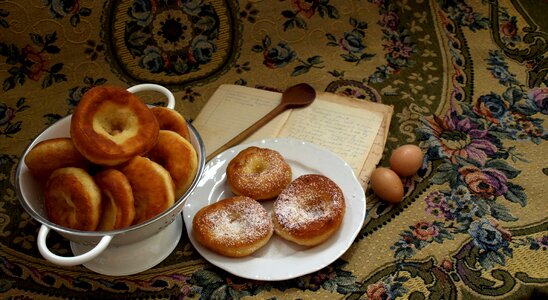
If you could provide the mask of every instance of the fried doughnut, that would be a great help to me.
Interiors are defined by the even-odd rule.
[[[273,233],[273,227],[269,214],[263,206],[258,202],[251,198],[243,196],[234,196],[236,197],[227,198],[201,208],[196,214],[193,219],[192,227],[194,236],[199,243],[212,251],[225,256],[234,257],[242,257],[247,256],[258,250],[268,242]]]
[[[275,198],[291,181],[292,177],[292,169],[279,152],[271,149],[251,146],[238,153],[229,163],[227,167],[226,172],[228,183],[234,194],[247,196],[257,200],[263,200]]]
[[[196,151],[190,142],[181,136],[174,132],[169,130],[160,130],[160,132],[157,144],[147,153],[147,157],[161,165],[169,172],[174,183],[175,193],[176,199],[179,199],[188,189],[196,175],[198,167],[198,160]]]
[[[132,189],[135,207],[135,215],[133,224],[139,224],[161,213],[174,204],[174,188],[172,179],[168,171],[160,165],[145,157],[136,156],[123,166],[121,171],[128,179]]]
[[[135,215],[134,199],[132,189],[128,179],[123,173],[115,169],[110,168],[102,171],[94,176],[94,179],[101,192],[102,200],[102,214],[100,222],[97,229],[103,231],[119,229],[127,227],[131,225],[134,219]]]
[[[83,169],[71,167],[56,169],[48,179],[46,183],[44,195],[44,202],[47,216],[50,221],[61,226],[78,230],[88,231],[92,231],[96,229],[99,223],[101,215],[101,192],[91,176]]]
[[[45,182],[52,172],[57,169],[65,167],[76,167],[86,169],[90,166],[90,162],[81,155],[75,147],[71,139],[72,138],[55,138],[42,141],[35,145],[27,154],[24,159],[26,165],[32,175],[36,178]]]
[[[184,117],[180,113],[173,109],[157,106],[157,107],[150,108],[159,124],[159,128],[162,130],[170,130],[175,132],[183,137],[190,142],[190,134],[188,126],[186,121]]]
[[[84,94],[80,102],[76,107],[71,121],[70,134],[76,147],[82,155],[92,162],[100,165],[113,166],[123,163],[135,156],[142,155],[150,150],[157,141],[159,126],[153,113],[138,97],[123,89],[116,87],[94,87]]]
[[[272,216],[275,232],[283,238],[301,245],[312,246],[319,244],[328,239],[341,225],[345,212],[345,200],[342,192],[336,183],[325,176],[316,174],[307,174],[299,177],[290,183],[286,189],[282,191],[278,197],[274,202]]]

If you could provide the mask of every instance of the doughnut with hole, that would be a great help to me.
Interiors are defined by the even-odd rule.
[[[71,139],[72,138],[55,138],[42,141],[35,145],[27,154],[24,159],[24,161],[31,174],[37,179],[45,181],[49,177],[51,173],[57,169],[65,167],[76,167],[85,169],[89,168],[91,164],[75,147]]]
[[[180,113],[173,109],[158,106],[151,109],[159,124],[159,128],[162,130],[170,130],[175,132],[183,137],[190,142],[190,132],[186,121],[184,117]]]
[[[292,172],[291,168],[280,153],[271,149],[252,146],[239,152],[229,163],[226,170],[227,180],[234,194],[239,195],[247,196],[257,200],[273,199],[291,182],[292,176]]]
[[[83,169],[71,167],[56,169],[47,180],[44,193],[44,203],[48,219],[54,223],[68,228],[85,231],[95,231],[100,221],[101,213],[101,193],[92,176]]]
[[[76,147],[82,155],[92,162],[100,165],[113,166],[123,163],[136,156],[142,155],[150,150],[155,144],[158,138],[159,126],[157,121],[150,109],[135,95],[121,88],[115,87],[101,87],[93,87],[85,93],[73,112],[70,129],[70,134]]]
[[[135,208],[135,216],[133,221],[133,225],[144,222],[154,217],[163,212],[174,204],[174,184],[168,171],[160,165],[145,157],[136,156],[123,166],[121,171],[128,179],[132,189],[133,193]]]
[[[128,179],[123,173],[115,169],[110,168],[100,172],[93,177],[101,192],[102,198],[102,215],[97,230],[103,231],[121,229],[130,226],[133,222],[135,215],[135,210],[133,192]]]
[[[187,140],[173,131],[167,130],[160,130],[158,141],[156,145],[146,154],[147,157],[163,166],[170,174],[174,183],[175,193],[176,200],[184,195],[193,181],[197,173],[198,165],[198,159],[197,154],[192,144]]]

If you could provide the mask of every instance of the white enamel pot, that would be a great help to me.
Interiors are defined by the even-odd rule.
[[[143,223],[122,229],[109,231],[81,231],[60,226],[48,220],[44,206],[43,187],[30,173],[24,162],[25,155],[39,142],[47,139],[70,136],[70,130],[71,114],[48,127],[32,141],[24,152],[17,167],[15,185],[20,202],[26,211],[36,220],[42,224],[38,234],[37,243],[39,251],[46,260],[61,266],[71,266],[83,264],[96,258],[109,248],[136,243],[151,237],[158,233],[171,224],[178,218],[186,200],[190,194],[196,187],[203,172],[205,164],[205,151],[203,142],[199,134],[192,125],[188,124],[192,143],[198,155],[198,169],[197,174],[189,189],[181,198],[176,200],[173,206],[155,217]],[[48,247],[46,241],[48,234],[52,229],[73,243],[87,247],[90,251],[73,256],[60,256],[52,252]],[[133,93],[148,91],[153,91],[161,93],[166,97],[168,102],[167,107],[175,108],[175,98],[169,90],[162,86],[154,84],[139,84],[126,89]]]

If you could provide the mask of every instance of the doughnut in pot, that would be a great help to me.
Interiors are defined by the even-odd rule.
[[[136,156],[123,166],[121,171],[128,179],[132,189],[135,207],[135,216],[132,224],[139,224],[163,212],[174,204],[174,188],[172,179],[168,171],[160,165],[145,157]]]
[[[162,130],[170,130],[175,132],[183,137],[190,142],[190,134],[188,126],[186,121],[184,117],[180,113],[173,109],[157,106],[157,107],[150,108],[159,124],[159,128]]]
[[[133,194],[131,186],[126,176],[120,171],[111,168],[102,171],[94,176],[94,179],[101,192],[102,200],[102,215],[97,230],[103,231],[119,229],[127,227],[131,225],[135,216],[135,211]]]
[[[290,183],[286,189],[280,193],[278,197],[274,202],[272,216],[275,233],[285,239],[306,246],[313,246],[319,244],[328,239],[331,235],[337,231],[341,224],[345,213],[345,201],[343,193],[336,183],[327,177],[319,174],[307,174],[299,177]]]
[[[227,180],[234,194],[239,195],[247,196],[257,200],[263,200],[275,198],[291,181],[292,177],[292,172],[291,168],[280,153],[271,149],[251,146],[238,153],[229,163],[226,170]]]
[[[75,147],[71,139],[72,138],[55,138],[42,141],[35,145],[27,154],[24,159],[26,165],[33,176],[38,179],[45,181],[54,170],[65,167],[76,167],[86,169],[90,166],[90,162],[81,155]]]
[[[147,157],[163,166],[170,174],[174,183],[175,193],[176,199],[179,199],[188,189],[197,173],[198,163],[197,153],[191,143],[187,140],[173,131],[165,130],[160,130],[158,141],[156,145],[147,153]]]
[[[153,113],[138,97],[123,89],[116,87],[94,87],[84,94],[80,102],[75,109],[71,121],[70,134],[76,147],[82,155],[92,162],[100,165],[111,166],[117,165],[127,161],[133,157],[142,155],[150,150],[157,141],[159,126]]]
[[[56,224],[69,228],[86,231],[92,231],[96,229],[99,223],[101,215],[101,192],[91,176],[83,169],[71,167],[56,169],[47,180],[44,193],[44,202],[47,216],[50,221]]]
[[[251,198],[243,196],[234,196],[236,197],[227,198],[201,208],[196,214],[193,219],[192,227],[194,236],[199,243],[212,251],[225,256],[232,257],[242,257],[250,255],[265,245],[269,240],[273,233],[272,223],[269,214],[263,206],[258,202]]]

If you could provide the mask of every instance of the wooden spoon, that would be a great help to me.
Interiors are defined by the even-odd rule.
[[[263,117],[212,153],[206,157],[206,161],[208,161],[222,152],[238,144],[244,140],[275,117],[287,109],[291,108],[304,107],[310,105],[314,100],[316,96],[315,90],[309,85],[305,83],[301,83],[290,87],[283,92],[280,104]]]

